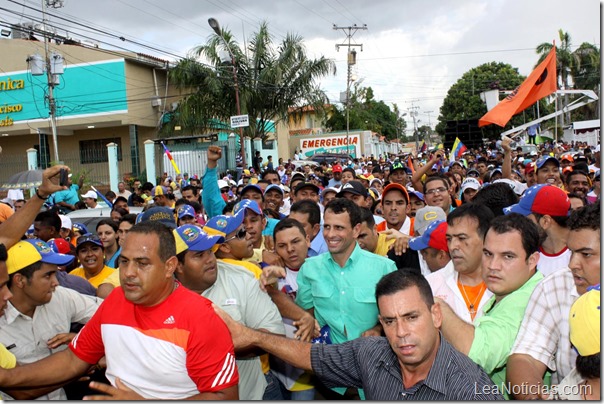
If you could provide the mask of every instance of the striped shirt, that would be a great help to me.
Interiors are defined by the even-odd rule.
[[[346,387],[363,388],[367,400],[503,400],[503,396],[498,391],[496,386],[482,369],[466,356],[457,351],[441,335],[439,347],[433,364],[427,378],[408,389],[404,387],[400,365],[396,355],[385,337],[372,337],[360,338],[341,344],[326,345],[318,344],[311,346],[311,361],[312,369],[325,385],[329,387],[342,386]]]

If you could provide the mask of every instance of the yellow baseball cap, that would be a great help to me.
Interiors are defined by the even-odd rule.
[[[589,290],[577,299],[571,308],[569,319],[570,333],[570,341],[577,351],[580,356],[589,356],[600,352],[600,320],[601,310],[600,311],[601,302],[599,284],[596,288]]]
[[[20,241],[8,250],[8,258],[6,262],[8,273],[12,274],[22,269],[40,261],[44,263],[56,265],[66,265],[73,261],[75,257],[70,255],[55,253],[47,243],[39,239],[31,239]]]

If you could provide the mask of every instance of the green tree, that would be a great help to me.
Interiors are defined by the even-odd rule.
[[[320,78],[336,72],[334,61],[324,58],[308,59],[302,37],[294,34],[288,34],[279,44],[274,44],[266,23],[262,23],[257,32],[253,34],[246,52],[242,50],[229,30],[222,29],[221,36],[213,34],[206,44],[194,48],[191,56],[179,62],[170,73],[171,82],[186,94],[173,114],[164,123],[161,133],[170,134],[178,124],[184,133],[202,133],[225,128],[225,122],[229,122],[230,116],[237,115],[235,85],[232,61],[225,57],[225,41],[233,54],[237,78],[241,114],[248,114],[250,126],[244,129],[247,136],[266,138],[266,131],[269,121],[277,122],[288,119],[288,110],[301,111],[304,107],[311,106],[317,111],[322,112],[329,100],[317,83]],[[197,60],[201,55],[209,61],[210,65],[204,65]]]
[[[596,46],[590,43],[584,42],[573,52],[574,61],[571,70],[572,77],[575,89],[593,90],[599,97],[600,89],[600,49]],[[595,102],[589,104],[582,108],[570,112],[573,120],[597,119],[599,117],[598,110],[599,103]]]
[[[519,74],[517,69],[508,64],[497,62],[489,62],[471,69],[462,76],[449,90],[440,109],[439,122],[436,127],[436,132],[444,139],[445,134],[446,122],[452,120],[459,120],[480,119],[487,111],[486,103],[480,99],[480,92],[494,89],[503,90],[512,90],[521,84],[525,78]],[[528,122],[536,117],[536,108],[532,107],[513,117],[504,129],[494,125],[489,125],[482,128],[484,138],[494,138],[507,129]],[[545,100],[540,100],[540,116],[547,114],[553,107],[546,105]]]
[[[375,100],[373,91],[371,87],[362,87],[354,86],[350,95],[349,126],[350,130],[370,130],[380,134],[391,140],[401,136],[404,132],[406,124],[402,118],[398,107],[395,103],[392,109],[382,101]],[[330,130],[335,131],[346,130],[346,110],[345,105],[341,106],[333,106],[333,112],[329,119],[325,120],[325,127]]]

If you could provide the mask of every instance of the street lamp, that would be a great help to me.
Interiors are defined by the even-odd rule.
[[[234,84],[237,115],[241,115],[237,74],[234,55],[231,50],[228,43],[223,36],[221,31],[220,26],[217,20],[213,18],[209,18],[208,23],[210,26],[222,41],[229,53],[231,57],[231,61],[233,69]],[[240,151],[242,155],[243,170],[247,167],[244,145],[243,128],[239,126],[240,144]]]

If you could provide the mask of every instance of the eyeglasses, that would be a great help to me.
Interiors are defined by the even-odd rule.
[[[234,236],[227,239],[223,242],[225,243],[235,239],[241,240],[245,239],[247,233],[246,229],[242,227],[238,231]]]
[[[425,191],[426,196],[427,195],[434,195],[438,193],[443,193],[447,191],[447,188],[443,187],[439,187],[437,188],[432,189]]]

